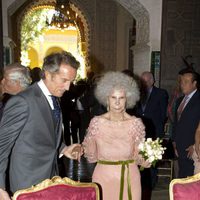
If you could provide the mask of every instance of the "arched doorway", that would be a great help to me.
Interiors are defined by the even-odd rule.
[[[32,63],[28,57],[30,53],[31,53],[29,49],[34,49],[37,51],[38,59],[39,66],[41,66],[43,59],[48,48],[58,45],[60,49],[64,50],[69,51],[79,60],[81,64],[81,68],[79,72],[80,77],[84,78],[86,73],[86,68],[89,64],[88,63],[88,58],[89,50],[86,45],[87,41],[89,45],[87,34],[88,30],[88,26],[84,16],[75,5],[70,4],[70,8],[77,14],[76,23],[76,28],[68,30],[67,29],[63,30],[50,29],[46,28],[44,32],[42,41],[40,40],[42,35],[39,29],[45,29],[38,26],[44,26],[44,23],[42,23],[38,20],[32,20],[33,18],[38,17],[33,15],[34,11],[37,15],[38,10],[40,15],[39,18],[44,17],[44,12],[50,10],[54,9],[55,2],[47,2],[47,4],[44,2],[30,2],[26,5],[22,5],[23,11],[17,10],[11,18],[15,18],[11,19],[12,25],[12,34],[14,29],[18,30],[15,31],[12,38],[13,38],[16,44],[17,48],[14,53],[15,59],[19,61],[19,57],[21,57],[21,63],[27,66]],[[58,42],[59,39],[66,37],[62,41]],[[31,19],[31,24],[26,22]],[[19,20],[15,21],[16,15]],[[35,26],[38,30],[33,31]],[[47,12],[45,17],[47,17],[49,13]],[[35,37],[38,41],[35,42],[34,39]],[[43,38],[47,38],[45,43]],[[30,34],[27,39],[27,33]],[[29,66],[32,68],[35,66]],[[19,51],[21,47],[21,52]],[[56,51],[58,49],[53,49]],[[23,34],[25,37],[22,37]],[[42,14],[41,9],[43,12]]]
[[[145,7],[140,3],[144,0],[112,0],[117,2],[125,8],[136,20],[136,43],[132,48],[134,56],[134,72],[139,73],[145,69],[149,69],[150,63],[150,57],[149,36],[150,32],[149,25],[149,14]],[[91,58],[96,50],[95,41],[96,38],[93,34],[95,29],[94,16],[90,11],[90,7],[99,0],[93,2],[85,1],[83,2],[79,0],[73,0],[72,8],[80,14],[83,24],[84,30],[85,40],[86,41],[82,40],[82,49],[86,57],[87,65],[90,65]],[[31,7],[41,5],[49,5],[53,3],[53,0],[44,0],[33,2],[29,1],[21,0],[22,5],[21,10],[15,8],[11,6],[12,10],[10,17],[15,19],[17,15],[19,20]],[[12,29],[16,29],[17,30],[20,25],[17,21],[14,21]],[[13,41],[20,40],[13,35],[12,38],[15,40]],[[14,54],[19,56],[19,52]]]

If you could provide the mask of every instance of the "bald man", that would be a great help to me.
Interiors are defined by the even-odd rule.
[[[142,118],[146,127],[147,137],[151,137],[155,138],[159,137],[163,137],[164,131],[164,126],[166,121],[167,115],[168,95],[167,91],[163,89],[155,87],[154,85],[155,81],[152,73],[147,71],[144,71],[141,76],[141,80],[143,88],[142,95],[141,99],[137,106],[137,115]]]

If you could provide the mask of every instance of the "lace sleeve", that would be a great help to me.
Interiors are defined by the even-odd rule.
[[[135,119],[132,125],[132,129],[131,129],[134,134],[134,146],[135,144],[134,153],[134,159],[138,165],[143,165],[143,164],[145,161],[139,153],[139,151],[138,147],[141,141],[145,139],[145,127],[140,118],[136,118],[138,119]]]
[[[89,125],[86,136],[82,144],[84,149],[84,155],[88,160],[88,161],[92,163],[97,161],[97,152],[96,139],[95,135],[96,135],[98,131],[97,124],[97,117],[96,117],[92,119]]]

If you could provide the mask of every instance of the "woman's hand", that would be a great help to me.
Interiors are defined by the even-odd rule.
[[[74,159],[79,161],[80,163],[80,159],[83,153],[83,149],[81,145],[79,144],[73,144],[69,146],[68,146],[63,149],[61,153],[65,155],[67,157],[71,159]]]
[[[151,163],[149,161],[145,160],[142,162],[141,161],[141,166],[144,168],[150,168],[151,167]]]

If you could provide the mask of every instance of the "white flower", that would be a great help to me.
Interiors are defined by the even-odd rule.
[[[148,150],[148,155],[150,156],[154,154],[153,150],[151,149]]]
[[[151,163],[155,160],[155,157],[154,156],[150,156],[147,160]]]
[[[140,143],[138,147],[139,149],[139,153],[143,156],[145,160],[149,161],[150,163],[154,163],[154,165],[157,160],[161,160],[162,159],[162,155],[163,155],[166,148],[162,147],[161,142],[162,144],[162,139],[161,141],[158,137],[157,139],[153,141],[151,138],[147,138],[146,142],[144,139],[141,143]]]
[[[152,142],[152,138],[147,138],[146,142],[149,143],[150,142],[151,143]]]
[[[140,151],[143,151],[144,149],[144,143],[140,143],[138,147]]]
[[[153,148],[148,144],[146,146],[146,150],[149,151]]]

